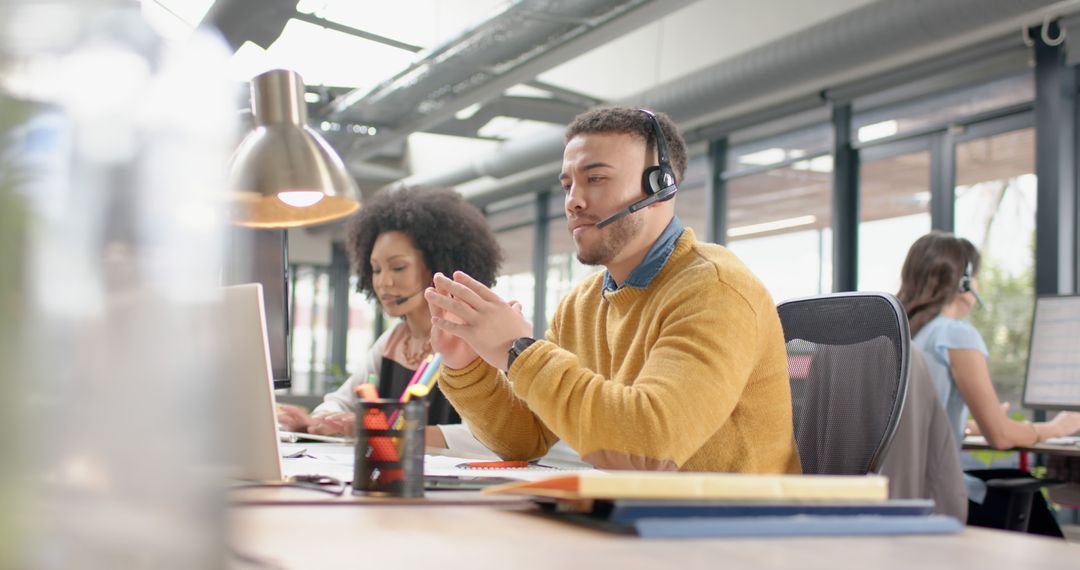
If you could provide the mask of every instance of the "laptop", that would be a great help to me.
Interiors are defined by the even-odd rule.
[[[268,340],[262,288],[261,284],[245,284],[223,288],[223,313],[226,339],[224,360],[225,366],[227,428],[232,436],[228,440],[234,444],[230,474],[235,479],[266,481],[282,481],[282,470]]]

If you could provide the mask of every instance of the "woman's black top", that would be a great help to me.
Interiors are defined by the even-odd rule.
[[[399,363],[384,356],[381,362],[381,367],[379,377],[378,392],[382,398],[398,399],[403,394],[404,390],[415,371],[405,367]],[[448,424],[461,423],[461,417],[442,393],[437,383],[427,398],[429,402],[427,425]]]

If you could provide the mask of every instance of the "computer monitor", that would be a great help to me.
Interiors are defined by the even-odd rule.
[[[1036,409],[1061,410],[1080,410],[1080,295],[1062,296],[1041,296],[1037,298],[1033,317],[1027,370],[1023,398],[1023,406]]]
[[[290,388],[290,353],[289,290],[286,230],[273,230],[232,227],[229,232],[228,246],[223,273],[223,285],[236,285],[250,283],[257,283],[262,285],[273,379],[275,389]]]

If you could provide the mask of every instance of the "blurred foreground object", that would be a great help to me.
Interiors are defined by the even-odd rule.
[[[0,295],[0,347],[24,358],[14,367],[4,359],[8,380],[1,416],[23,418],[17,429],[17,464],[8,476],[22,483],[19,508],[0,512],[0,533],[18,538],[21,551],[1,550],[0,566],[26,568],[213,568],[225,565],[220,476],[231,444],[216,431],[227,404],[220,399],[222,347],[218,284],[226,213],[225,172],[237,120],[226,66],[228,51],[218,39],[197,30],[184,45],[167,46],[148,28],[134,1],[7,0],[0,8],[0,100],[33,105],[28,120],[2,137],[20,176],[11,185],[0,185],[3,214]],[[5,201],[22,202],[25,214],[11,214]],[[12,226],[23,238],[9,240]],[[22,312],[9,323],[8,313]]]
[[[26,107],[0,93],[0,360],[11,379],[21,378],[23,371],[21,329],[25,326],[22,284],[25,270],[24,255],[26,235],[26,206],[24,198],[16,193],[19,173],[12,163],[4,136],[25,119]],[[25,446],[19,437],[0,437],[0,457],[4,458],[4,468],[0,470],[0,568],[15,568],[20,566],[20,545],[23,539],[18,517],[24,506],[25,492],[27,488]],[[17,403],[25,399],[20,382],[4,382],[6,396],[0,399],[0,432],[15,435],[23,424],[22,407]]]

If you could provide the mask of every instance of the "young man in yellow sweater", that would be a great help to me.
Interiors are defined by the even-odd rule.
[[[505,459],[532,459],[542,456],[560,438],[596,468],[773,473],[801,472],[793,434],[784,338],[774,303],[760,281],[725,247],[701,242],[674,215],[674,193],[687,165],[686,146],[676,127],[665,115],[629,108],[602,108],[581,114],[568,126],[561,175],[568,225],[581,263],[605,266],[606,272],[588,277],[560,303],[544,339],[530,339],[531,328],[516,303],[509,303],[464,273],[435,276],[433,287],[424,291],[433,315],[432,347],[444,355],[440,386],[480,442]]]

